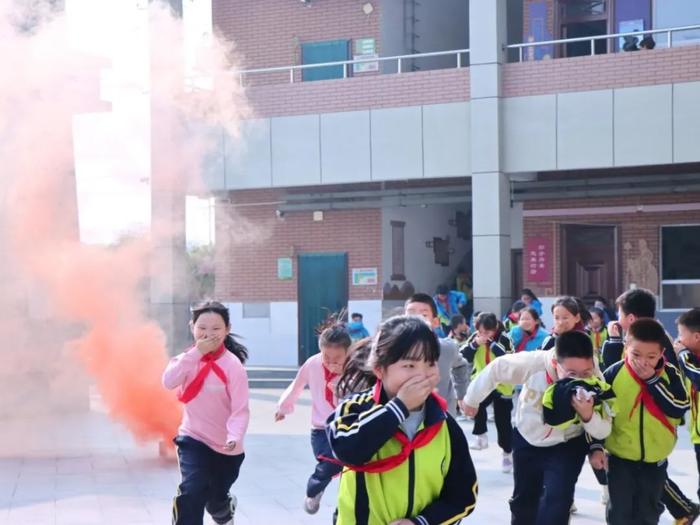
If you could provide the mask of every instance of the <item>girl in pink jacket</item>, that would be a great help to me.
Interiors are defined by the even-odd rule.
[[[196,345],[170,361],[163,375],[163,385],[169,389],[177,389],[178,397],[185,405],[183,420],[175,440],[182,480],[173,504],[173,525],[202,525],[205,507],[217,524],[232,525],[237,500],[228,493],[236,479],[245,456],[243,442],[249,419],[249,400],[247,376],[243,363],[247,357],[247,350],[231,336],[229,312],[223,304],[216,302],[206,302],[193,309],[190,325]]]
[[[305,511],[310,514],[318,512],[323,492],[334,476],[341,472],[342,466],[326,459],[333,457],[325,432],[326,419],[334,412],[337,400],[335,396],[336,386],[346,358],[346,353],[351,344],[351,338],[345,326],[339,323],[325,328],[319,336],[319,344],[320,352],[306,360],[299,370],[294,380],[283,393],[278,404],[275,420],[280,421],[293,411],[294,405],[307,385],[310,391],[312,404],[311,427],[311,443],[313,452],[318,462],[308,481],[304,506]]]

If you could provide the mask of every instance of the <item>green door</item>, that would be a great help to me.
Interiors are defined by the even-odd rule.
[[[318,352],[318,339],[315,333],[315,328],[332,313],[338,312],[342,309],[347,307],[348,299],[348,276],[347,253],[309,253],[298,255],[298,308],[299,330],[299,364]]]

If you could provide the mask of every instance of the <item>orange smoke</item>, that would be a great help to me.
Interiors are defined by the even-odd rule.
[[[0,157],[3,163],[0,177],[0,239],[6,260],[0,264],[0,316],[11,311],[11,322],[3,323],[0,328],[27,333],[41,330],[41,323],[19,313],[16,306],[23,292],[13,294],[14,302],[2,296],[5,286],[22,289],[28,294],[39,294],[47,306],[52,323],[60,323],[67,332],[82,334],[68,342],[62,352],[35,351],[32,340],[16,339],[16,352],[3,360],[19,370],[44,368],[57,362],[68,375],[76,357],[95,381],[111,416],[123,423],[138,440],[170,440],[176,433],[182,410],[174,394],[161,387],[161,376],[168,359],[165,336],[159,326],[145,315],[154,246],[173,233],[169,225],[155,224],[150,238],[136,239],[117,247],[89,246],[79,242],[71,124],[74,113],[99,109],[97,71],[69,49],[65,20],[57,15],[29,30],[19,24],[8,0],[0,0],[0,56],[11,61],[12,80],[0,83]],[[184,123],[172,128],[162,144],[153,136],[152,149],[166,148],[173,164],[188,170],[187,174],[174,173],[170,191],[177,189],[182,176],[196,179],[202,157],[207,151],[211,132],[198,134],[185,124],[191,122],[236,133],[238,122],[247,112],[240,88],[230,73],[230,50],[217,41],[203,53],[202,72],[214,81],[209,92],[183,93],[183,78],[173,74],[172,61],[182,43],[182,25],[163,7],[153,6],[149,30],[158,36],[158,49],[151,49],[151,84],[159,86],[151,92],[151,119]],[[152,174],[167,186],[171,173]]]

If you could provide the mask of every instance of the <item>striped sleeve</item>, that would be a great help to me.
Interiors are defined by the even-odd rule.
[[[334,456],[343,464],[360,466],[368,462],[377,451],[394,435],[400,425],[408,416],[409,412],[405,405],[397,397],[383,405],[374,403],[372,399],[372,391],[362,393],[356,394],[339,405],[327,421],[326,432]]]
[[[649,390],[657,404],[667,416],[675,418],[681,418],[690,405],[689,398],[682,378],[677,368],[667,363],[665,370],[667,379],[659,375],[654,376],[646,382]]]
[[[698,359],[687,349],[683,349],[678,355],[679,364],[683,372],[690,382],[698,389],[700,389],[700,364],[698,364]]]

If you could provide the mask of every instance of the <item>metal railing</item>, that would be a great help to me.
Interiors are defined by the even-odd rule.
[[[591,55],[595,55],[595,45],[596,41],[622,38],[632,36],[642,38],[647,35],[666,34],[666,39],[667,47],[673,47],[673,33],[695,30],[700,30],[700,25],[692,25],[669,28],[648,30],[582,37],[523,43],[507,45],[505,49],[518,49],[518,61],[523,62],[523,49],[545,46],[550,46],[580,42],[590,42]]]
[[[235,71],[234,74],[238,75],[240,84],[244,85],[244,78],[249,75],[279,72],[288,72],[289,76],[289,83],[295,83],[295,72],[328,67],[335,67],[342,66],[343,78],[348,78],[350,75],[350,65],[396,61],[397,65],[397,74],[403,73],[402,66],[404,61],[430,57],[452,56],[456,56],[456,68],[463,68],[463,63],[462,56],[469,53],[469,49],[454,50],[422,53],[383,57],[361,58],[350,60],[311,64],[270,67]]]

